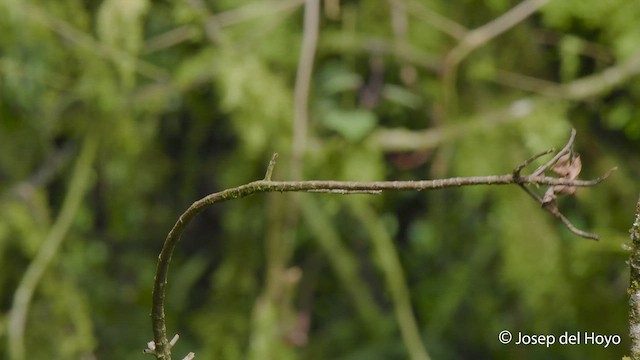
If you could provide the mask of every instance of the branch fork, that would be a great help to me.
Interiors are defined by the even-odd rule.
[[[573,195],[577,187],[570,184],[564,185],[550,185],[542,198],[536,193],[529,189],[522,180],[521,171],[537,159],[555,151],[553,148],[548,150],[535,155],[516,167],[513,172],[514,182],[520,186],[525,192],[540,204],[542,208],[563,222],[567,229],[577,235],[588,239],[599,240],[599,235],[581,230],[571,223],[569,219],[561,213],[557,206],[556,199],[558,195]],[[530,176],[543,176],[548,169],[560,176],[560,179],[575,180],[579,174],[582,167],[579,154],[573,152],[573,147],[576,133],[575,129],[572,129],[568,142],[555,156],[547,162],[536,169]],[[599,179],[605,179],[617,168],[612,168]]]

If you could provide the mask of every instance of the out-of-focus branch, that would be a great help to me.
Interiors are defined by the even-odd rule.
[[[277,0],[251,3],[245,6],[215,14],[211,13],[203,2],[199,0],[189,0],[188,3],[196,12],[203,15],[201,24],[209,41],[214,42],[218,42],[220,35],[220,31],[222,28],[234,25],[261,17],[272,15],[282,12],[291,11],[304,3],[304,0]],[[145,45],[145,52],[150,53],[168,48],[190,40],[196,38],[199,33],[196,25],[190,24],[177,27],[146,40]]]
[[[413,151],[430,149],[450,140],[468,134],[521,120],[537,108],[546,105],[549,100],[555,101],[559,99],[574,100],[582,100],[605,93],[616,87],[640,73],[640,51],[622,63],[608,68],[599,73],[578,79],[566,84],[541,86],[537,87],[536,91],[540,96],[518,100],[503,108],[493,112],[474,117],[472,121],[467,121],[463,124],[448,125],[439,128],[423,130],[393,129],[378,129],[372,134],[370,141],[375,145],[386,151]]]
[[[64,21],[43,10],[39,7],[31,3],[24,7],[22,16],[28,21],[35,21],[47,27],[60,36],[74,44],[106,59],[113,62],[120,63],[124,61],[135,64],[135,70],[141,75],[156,81],[166,81],[169,77],[169,73],[165,70],[155,65],[140,59],[120,50],[106,46],[98,41],[90,35],[76,28]]]
[[[569,38],[579,44],[579,48],[576,49],[576,53],[596,60],[608,64],[613,63],[615,59],[610,49],[595,42],[589,41],[574,35],[555,32],[547,29],[533,29],[533,37],[535,41],[541,44],[556,47],[560,47],[561,40]]]
[[[91,167],[97,152],[98,142],[96,135],[88,135],[85,140],[77,162],[59,215],[43,242],[35,258],[31,261],[14,294],[12,307],[9,313],[8,340],[9,355],[11,360],[22,360],[26,358],[24,336],[26,322],[32,297],[43,275],[56,255],[73,221],[90,182]]]
[[[471,52],[481,46],[518,24],[534,13],[550,1],[548,0],[525,0],[499,17],[486,24],[467,33],[454,49],[447,55],[447,61],[458,63]]]
[[[460,40],[468,33],[468,29],[460,24],[441,15],[425,6],[420,2],[414,0],[410,0],[405,4],[410,13],[414,16],[440,31],[450,36],[455,39]]]
[[[75,152],[75,146],[68,145],[55,151],[29,178],[18,183],[7,190],[7,191],[0,195],[0,201],[18,197],[25,199],[29,198],[33,192],[33,190],[43,186],[53,179],[69,160]]]
[[[443,100],[445,111],[455,105],[455,89],[456,75],[458,66],[466,56],[474,50],[482,46],[488,42],[521,22],[546,4],[550,0],[525,0],[499,17],[488,23],[467,33],[462,39],[446,56],[444,61],[442,73],[443,89]]]
[[[570,100],[580,100],[594,96],[599,95],[608,91],[632,77],[640,74],[640,51],[627,60],[620,64],[612,66],[598,73],[575,80],[565,84],[559,84],[523,75],[505,71],[498,71],[497,76],[497,82],[524,90],[534,92],[548,97],[565,99]]]
[[[319,0],[306,0],[304,15],[304,26],[302,43],[300,53],[300,58],[296,76],[296,80],[294,92],[294,109],[293,132],[293,140],[292,149],[294,165],[294,178],[300,176],[301,171],[297,163],[301,162],[306,142],[308,123],[308,100],[314,61],[317,45],[319,26],[320,4]]]
[[[391,55],[402,61],[434,73],[438,72],[440,67],[439,59],[433,54],[420,48],[407,43],[402,46],[396,46],[393,41],[383,38],[367,36],[361,36],[350,33],[325,31],[320,41],[322,49],[326,52],[333,52],[341,54],[366,53],[373,53],[383,55]]]
[[[305,0],[280,0],[276,1],[258,2],[251,3],[242,7],[220,13],[209,18],[206,22],[215,22],[217,26],[221,28],[264,16],[272,15],[280,12],[292,10],[305,3]]]
[[[481,131],[487,130],[523,119],[533,111],[539,105],[540,101],[527,98],[513,102],[508,106],[498,110],[489,113],[476,116],[472,120],[450,125],[446,125],[430,129],[422,130],[412,130],[401,128],[380,128],[374,131],[368,140],[375,146],[385,151],[416,151],[432,149],[437,147],[441,144],[445,143],[454,139]]]
[[[424,345],[410,299],[410,293],[398,254],[391,237],[385,227],[371,207],[358,199],[352,199],[349,203],[351,210],[360,221],[367,232],[372,243],[380,269],[384,276],[387,289],[391,296],[395,314],[403,341],[407,349],[410,360],[429,360],[430,357]]]
[[[510,71],[500,69],[496,69],[494,76],[486,80],[494,82],[503,86],[534,93],[544,95],[547,90],[559,85],[555,82],[521,74]]]
[[[578,100],[583,99],[604,93],[610,90],[633,76],[640,74],[640,51],[624,62],[618,65],[610,67],[597,74],[585,77],[566,84],[562,84],[555,88],[550,88],[546,95],[553,97],[560,97],[571,100]]]
[[[391,9],[391,18],[392,28],[395,40],[395,42],[399,48],[404,48],[408,44],[407,35],[409,24],[407,11],[404,0],[389,0]],[[414,66],[405,61],[401,61],[400,77],[406,86],[410,87],[416,82],[417,72]]]

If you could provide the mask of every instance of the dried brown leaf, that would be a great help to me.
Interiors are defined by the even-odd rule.
[[[579,154],[575,153],[572,153],[561,156],[551,170],[561,178],[569,180],[574,180],[577,178],[581,171],[582,166]],[[576,191],[576,186],[558,185],[553,187],[554,194],[563,195],[573,195]]]

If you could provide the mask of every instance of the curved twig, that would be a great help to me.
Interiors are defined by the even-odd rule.
[[[209,206],[221,202],[246,197],[257,193],[278,192],[328,192],[344,194],[363,193],[372,193],[377,194],[385,190],[404,191],[417,191],[476,185],[500,185],[517,184],[536,200],[542,203],[540,197],[525,186],[530,184],[537,185],[563,185],[579,187],[587,187],[596,185],[606,179],[614,169],[595,179],[589,180],[578,180],[552,177],[539,174],[521,175],[521,170],[535,159],[551,152],[547,151],[530,158],[515,168],[511,174],[492,176],[468,177],[459,177],[443,179],[412,181],[392,181],[358,182],[323,180],[297,181],[273,181],[269,179],[275,165],[275,157],[271,160],[264,180],[260,180],[211,194],[193,203],[180,217],[167,236],[159,256],[152,298],[152,324],[154,336],[154,344],[152,353],[159,359],[170,360],[172,344],[167,340],[164,310],[164,304],[169,266],[173,252],[183,231],[193,218]],[[589,238],[597,238],[597,235],[584,232],[576,228],[555,208],[555,212],[546,209],[563,221],[569,230],[578,235]],[[561,152],[569,148],[573,141],[574,131],[569,142]]]

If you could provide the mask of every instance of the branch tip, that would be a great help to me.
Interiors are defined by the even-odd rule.
[[[176,333],[169,343],[170,347],[176,346],[175,345],[179,339],[179,335],[177,334]]]

